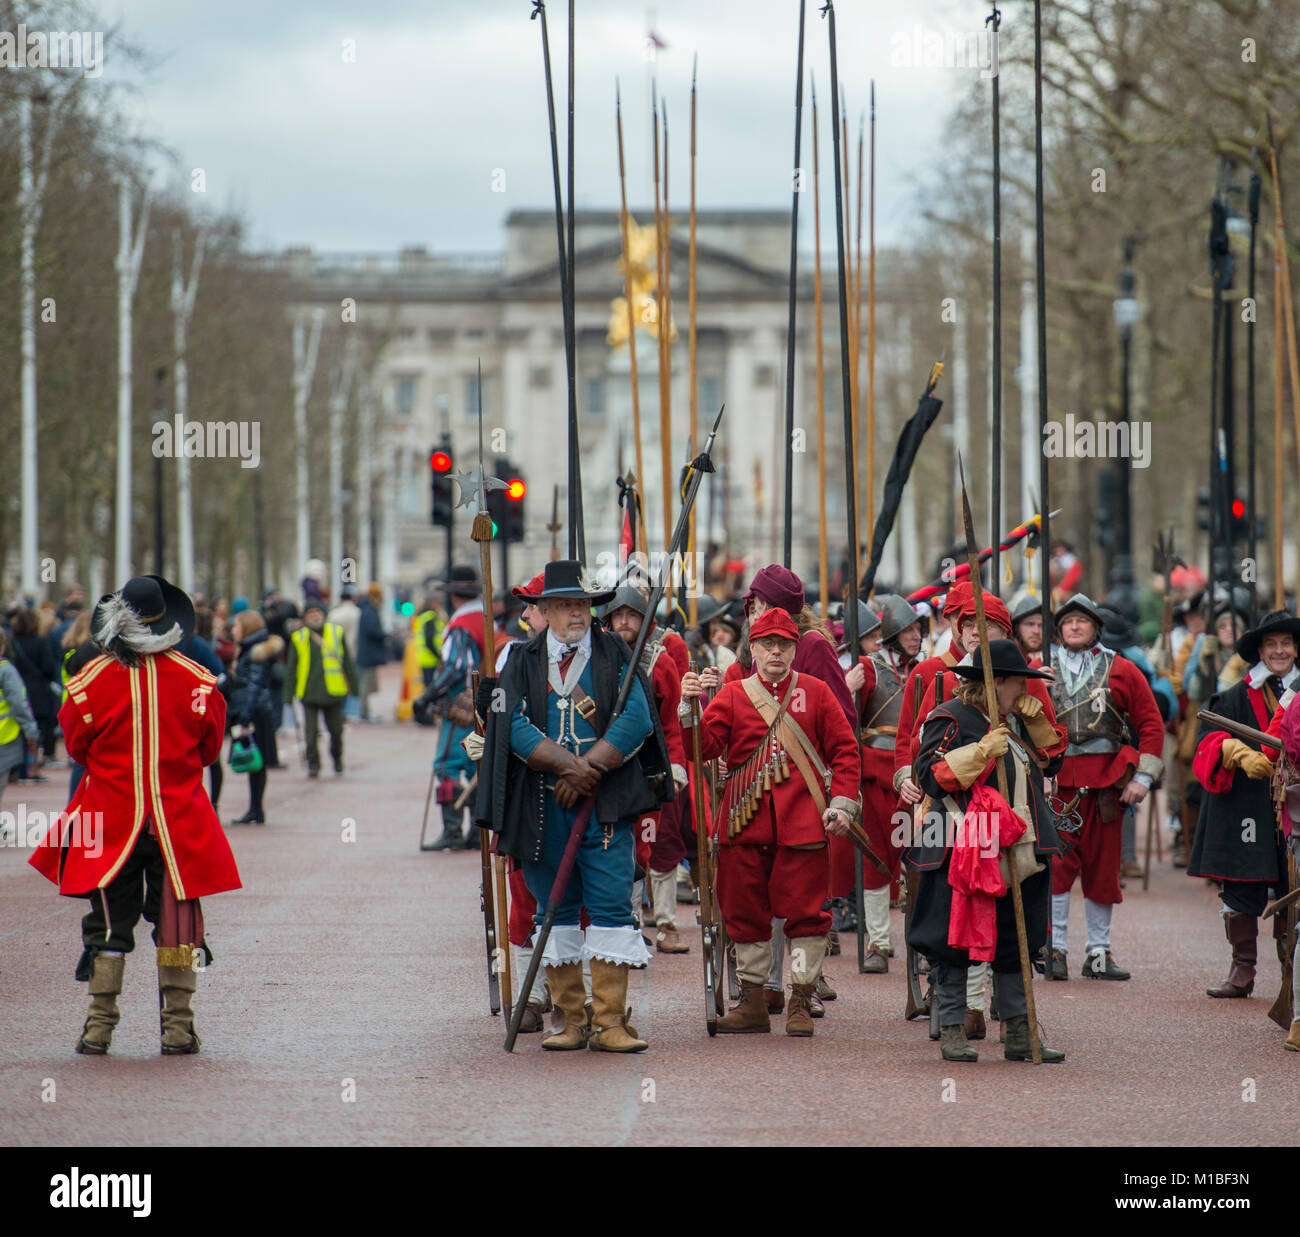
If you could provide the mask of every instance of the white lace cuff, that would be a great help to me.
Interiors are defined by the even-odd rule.
[[[639,965],[648,961],[650,956],[640,930],[633,926],[605,927],[593,925],[587,928],[585,941],[582,945],[581,956],[583,960],[597,958],[616,964]]]

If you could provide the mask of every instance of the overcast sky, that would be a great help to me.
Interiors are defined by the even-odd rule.
[[[498,250],[509,210],[553,206],[539,22],[529,21],[532,0],[226,0],[99,0],[103,18],[156,60],[125,106],[139,133],[173,147],[183,169],[204,168],[211,206],[240,211],[255,249],[303,244],[326,250],[378,251],[415,243],[439,252]],[[649,84],[651,67],[669,109],[673,213],[687,203],[691,61],[699,53],[698,197],[701,206],[789,207],[798,0],[577,0],[576,206],[616,208],[618,189],[614,118],[615,77],[622,81],[631,206],[651,201]],[[913,214],[918,176],[944,161],[943,122],[979,70],[901,64],[925,33],[980,30],[988,7],[948,0],[841,0],[837,7],[840,80],[848,98],[852,148],[873,76],[877,91],[877,237],[884,245],[903,236]],[[817,79],[824,211],[832,218],[827,24],[808,0],[805,63]],[[563,169],[568,5],[551,0],[548,11]],[[648,66],[645,33],[649,20],[667,45]],[[811,170],[810,106],[806,93],[803,164]],[[110,45],[102,81],[118,78]],[[505,192],[491,188],[496,168],[504,171]],[[1003,20],[1025,19],[1018,4]]]

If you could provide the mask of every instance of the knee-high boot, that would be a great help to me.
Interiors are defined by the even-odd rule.
[[[115,998],[121,993],[124,974],[124,956],[120,954],[97,953],[95,957],[88,986],[91,1002],[83,1030],[75,1049],[78,1053],[88,1055],[103,1055],[107,1053],[113,1032],[121,1016]]]
[[[194,1028],[194,1017],[190,1001],[197,988],[197,974],[191,967],[159,966],[161,1052],[165,1055],[195,1054],[199,1051],[201,1040]]]

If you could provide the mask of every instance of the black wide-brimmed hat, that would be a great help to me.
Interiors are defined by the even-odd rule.
[[[441,580],[449,592],[459,596],[476,597],[481,596],[482,588],[477,570],[473,566],[453,565]]]
[[[594,579],[579,560],[557,560],[547,564],[544,571],[544,585],[536,600],[562,599],[585,600],[592,606],[602,606],[615,596],[616,589],[600,590]]]
[[[130,578],[118,593],[104,595],[96,606],[92,617],[91,635],[102,644],[120,634],[120,623],[114,620],[114,611],[120,612],[123,607],[154,635],[166,635],[179,623],[184,638],[194,632],[195,616],[192,600],[184,591],[156,574]],[[113,629],[102,641],[99,636],[106,624]]]
[[[1028,678],[1047,679],[1052,677],[1049,672],[1030,667],[1018,643],[1010,639],[996,639],[989,642],[990,659],[995,677],[1022,676]],[[952,668],[957,675],[969,680],[983,679],[982,649],[977,648],[972,655],[971,665],[959,664]]]
[[[1237,643],[1236,650],[1249,667],[1259,661],[1263,638],[1269,634],[1291,634],[1300,650],[1300,619],[1285,610],[1278,610],[1266,614],[1253,629],[1245,633]]]

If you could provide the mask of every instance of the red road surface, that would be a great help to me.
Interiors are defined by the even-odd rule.
[[[204,904],[216,965],[201,976],[195,1006],[204,1048],[196,1057],[162,1057],[158,1051],[156,976],[147,930],[138,930],[110,1056],[81,1058],[71,1051],[84,1018],[86,987],[73,981],[83,902],[60,898],[15,846],[0,847],[0,1131],[3,1145],[762,1144],[1244,1145],[1289,1143],[1294,1138],[1300,1055],[1282,1051],[1283,1032],[1265,1018],[1280,976],[1271,939],[1263,939],[1255,999],[1215,1002],[1203,994],[1226,973],[1228,954],[1213,890],[1166,865],[1154,873],[1148,894],[1131,880],[1112,929],[1117,959],[1135,975],[1127,984],[1081,980],[1082,898],[1071,909],[1071,982],[1035,985],[1045,1041],[1068,1052],[1065,1064],[1039,1067],[1002,1061],[994,1023],[976,1065],[945,1064],[921,1023],[905,1023],[902,962],[887,976],[857,976],[854,956],[829,959],[826,970],[840,993],[810,1041],[760,1036],[706,1037],[693,907],[678,908],[689,955],[658,957],[630,983],[635,1025],[651,1046],[645,1054],[543,1053],[537,1036],[521,1036],[515,1055],[503,1052],[504,1022],[487,1014],[476,854],[419,853],[417,837],[434,738],[431,730],[391,723],[347,728],[347,776],[308,782],[282,735],[287,771],[271,773],[268,826],[229,828],[245,887]],[[9,786],[3,809],[58,810],[67,774],[55,770],[47,786]],[[245,810],[245,779],[227,773],[220,809],[224,820]]]

